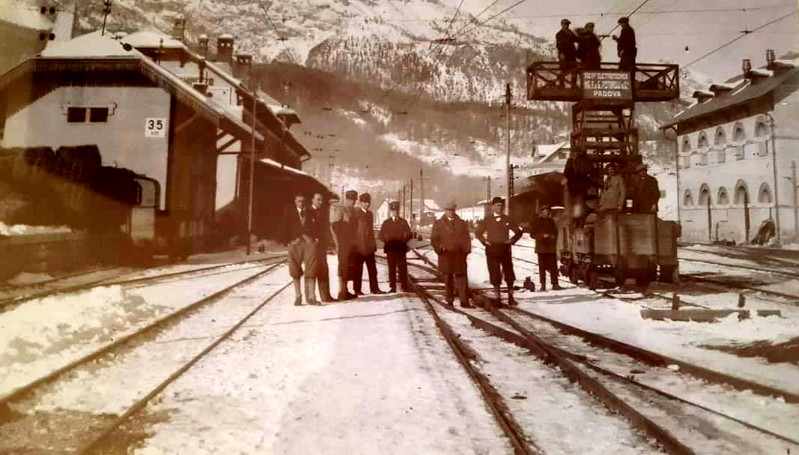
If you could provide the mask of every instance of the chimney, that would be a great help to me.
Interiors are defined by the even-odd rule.
[[[773,49],[769,49],[767,50],[766,51],[766,55],[767,69],[771,69],[774,64],[776,60],[775,52]]]
[[[198,44],[201,50],[203,57],[207,59],[208,56],[209,38],[206,34],[201,34],[198,38]]]
[[[249,77],[252,64],[252,54],[237,54],[235,57],[234,63],[232,67],[232,73],[235,78],[241,79],[245,79]]]
[[[742,63],[742,67],[744,78],[748,78],[749,73],[752,69],[752,64],[750,59],[743,59]]]
[[[222,63],[226,63],[231,64],[232,60],[234,47],[234,43],[235,39],[233,35],[227,34],[222,34],[217,39],[217,50],[216,61]]]
[[[744,59],[742,65],[744,79],[748,80],[751,84],[755,84],[769,77],[769,74],[764,72],[757,69],[752,69],[751,59]]]
[[[692,97],[696,99],[697,99],[699,104],[703,103],[713,98],[714,94],[711,92],[704,91],[700,90],[698,90],[693,93]]]
[[[712,84],[709,88],[709,90],[713,93],[715,97],[718,97],[729,93],[734,89],[731,87],[726,85],[716,84]]]
[[[172,35],[171,37],[182,42],[185,36],[185,28],[186,22],[185,18],[176,18],[173,24]]]

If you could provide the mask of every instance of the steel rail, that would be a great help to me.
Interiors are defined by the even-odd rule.
[[[220,344],[226,340],[251,318],[265,307],[270,302],[291,285],[292,281],[289,281],[259,304],[250,312],[232,327],[226,331],[213,342],[180,368],[174,372],[146,395],[140,399],[124,413],[118,417],[98,436],[77,450],[77,453],[81,454],[90,453],[99,449],[102,444],[124,423],[132,416],[145,408],[150,401],[172,383],[185,374],[188,370],[212,351]]]
[[[624,415],[638,427],[657,439],[670,453],[694,453],[691,449],[680,442],[672,434],[643,415],[612,393],[599,381],[569,363],[571,361],[576,362],[614,380],[649,391],[670,400],[694,407],[729,420],[751,429],[786,442],[799,445],[798,441],[721,412],[682,398],[654,387],[639,382],[594,364],[584,355],[573,353],[553,345],[524,328],[515,320],[500,310],[493,308],[490,304],[484,303],[494,317],[513,328],[518,333],[512,332],[459,309],[449,307],[445,307],[468,318],[473,325],[491,334],[531,352],[546,362],[557,366],[572,380],[579,383],[585,390],[596,397],[607,407]],[[628,352],[620,352],[633,360],[651,364],[652,358],[643,359]],[[472,292],[473,297],[483,300],[488,299],[480,293]],[[413,263],[414,267],[430,272],[429,268]],[[643,357],[660,355],[646,351]],[[661,368],[666,365],[653,365]]]
[[[280,263],[269,266],[268,268],[201,299],[163,317],[158,319],[134,332],[117,339],[97,350],[83,356],[25,385],[14,389],[10,392],[0,397],[0,409],[6,408],[10,403],[18,401],[40,387],[52,383],[65,374],[84,364],[88,363],[139,337],[154,331],[178,319],[192,311],[215,301],[228,294],[238,287],[249,283],[271,272],[282,264],[285,260]]]
[[[259,262],[282,261],[285,255],[281,254],[273,257],[255,260],[250,260],[234,262],[195,269],[190,270],[136,278],[118,280],[114,281],[113,278],[105,278],[71,286],[55,289],[48,289],[33,293],[0,300],[0,312],[10,306],[20,304],[33,299],[77,292],[103,286],[120,285],[124,285],[143,282],[156,281],[223,268],[228,266]]]
[[[534,442],[525,436],[521,427],[515,419],[505,403],[501,395],[491,383],[489,378],[472,365],[471,360],[475,360],[477,356],[455,333],[452,329],[437,313],[430,300],[439,302],[434,296],[418,284],[417,280],[409,275],[410,285],[424,303],[426,308],[433,318],[437,327],[449,345],[458,361],[478,388],[493,415],[512,445],[516,454],[536,454],[543,453]]]

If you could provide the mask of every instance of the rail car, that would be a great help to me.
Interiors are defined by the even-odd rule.
[[[527,68],[527,100],[573,102],[572,113],[571,152],[565,174],[535,176],[529,184],[530,189],[516,196],[517,217],[533,216],[544,198],[547,205],[563,205],[566,213],[558,221],[558,251],[561,272],[574,283],[585,282],[591,290],[597,288],[600,275],[611,275],[619,286],[629,278],[644,286],[656,279],[669,282],[678,282],[677,244],[680,230],[677,223],[660,219],[656,214],[627,213],[628,200],[621,211],[598,212],[596,205],[601,196],[610,165],[619,167],[625,180],[635,166],[643,161],[639,151],[635,112],[635,102],[660,102],[679,98],[679,69],[677,65],[637,64],[632,71],[620,71],[617,63],[603,63],[599,69],[588,70],[578,67],[562,71],[558,62],[535,62]]]

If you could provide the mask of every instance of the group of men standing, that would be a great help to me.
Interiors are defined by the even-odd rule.
[[[556,35],[556,46],[561,70],[564,74],[577,68],[579,59],[582,69],[595,70],[600,69],[601,57],[601,41],[594,31],[595,26],[593,22],[589,22],[582,28],[578,28],[572,32],[570,28],[571,21],[567,19],[561,19],[561,28]],[[617,53],[620,59],[619,64],[619,70],[631,71],[634,69],[637,52],[635,33],[627,17],[623,17],[618,20],[621,30],[619,36],[611,36],[617,43]],[[572,74],[572,84],[576,79],[576,74]],[[560,79],[560,84],[563,85],[563,73]]]
[[[367,193],[359,195],[352,190],[345,192],[344,200],[340,202],[334,197],[327,211],[324,206],[325,198],[321,193],[314,194],[311,207],[306,207],[304,194],[294,195],[294,210],[287,212],[285,230],[288,248],[289,270],[294,283],[296,306],[303,305],[301,278],[305,276],[305,303],[311,305],[320,305],[315,296],[315,288],[318,284],[321,303],[351,300],[362,295],[362,278],[364,266],[366,267],[371,294],[386,294],[379,288],[375,254],[377,250],[374,228],[374,216],[371,210],[371,196]],[[399,214],[399,204],[393,201],[390,205],[390,217],[383,223],[378,238],[384,242],[384,251],[388,256],[390,292],[396,292],[398,281],[402,291],[408,291],[406,254],[408,250],[407,243],[412,237],[410,226]],[[338,257],[339,292],[336,300],[330,294],[327,253],[330,243]],[[353,293],[348,290],[348,281],[353,281]]]
[[[468,224],[456,214],[456,204],[452,202],[444,205],[445,214],[434,223],[430,239],[432,247],[438,256],[438,269],[445,277],[445,304],[452,306],[457,292],[461,306],[465,308],[471,307],[468,297],[467,268],[467,257],[471,251],[471,240]],[[491,202],[492,213],[479,222],[475,230],[475,237],[486,247],[486,258],[490,281],[494,290],[494,299],[498,304],[501,300],[500,292],[503,278],[507,287],[507,304],[512,305],[518,304],[514,298],[514,285],[515,277],[512,258],[512,247],[526,232],[504,213],[505,200],[496,196]],[[540,208],[539,215],[529,228],[528,234],[536,240],[536,251],[539,262],[539,277],[542,291],[546,290],[546,274],[549,273],[552,289],[559,290],[556,254],[557,229],[551,217],[551,209],[546,206]]]

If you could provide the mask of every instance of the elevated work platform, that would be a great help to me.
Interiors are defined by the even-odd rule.
[[[527,99],[538,101],[580,101],[589,99],[609,105],[620,104],[627,102],[657,102],[673,100],[679,98],[679,65],[663,64],[636,64],[631,78],[628,72],[618,70],[618,63],[603,63],[599,70],[586,70],[579,67],[567,71],[561,70],[559,62],[535,62],[527,68]]]

